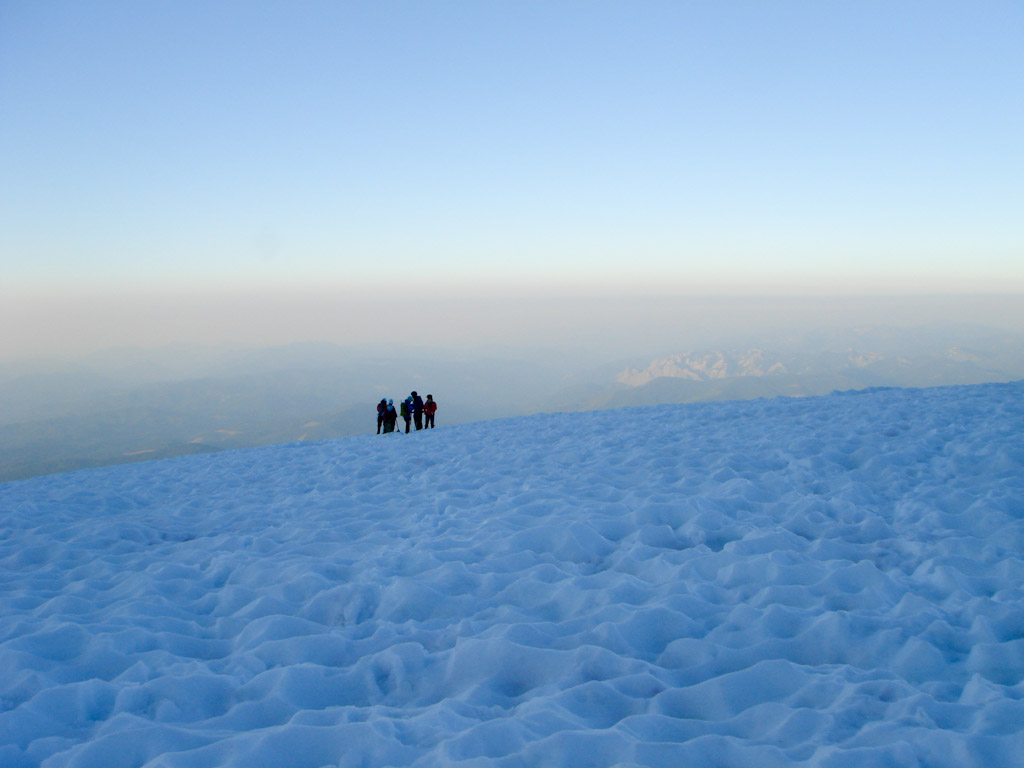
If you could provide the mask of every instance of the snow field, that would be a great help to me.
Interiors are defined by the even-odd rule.
[[[386,766],[1017,766],[1024,762],[1024,386],[1019,383],[539,416],[413,433],[290,445],[94,470],[0,485],[0,767],[135,768]]]

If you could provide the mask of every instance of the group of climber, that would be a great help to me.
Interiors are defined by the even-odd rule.
[[[416,430],[427,428],[434,428],[437,405],[429,393],[424,401],[415,390],[410,395],[400,403],[400,413],[405,422],[405,434],[409,433],[414,423]],[[395,432],[399,412],[395,407],[392,399],[382,398],[377,407],[377,434]]]

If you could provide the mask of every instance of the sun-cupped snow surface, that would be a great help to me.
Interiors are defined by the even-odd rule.
[[[1024,756],[1024,383],[535,416],[419,432],[290,445],[94,470],[0,485],[0,766],[56,768],[320,768],[327,766],[1020,766]]]

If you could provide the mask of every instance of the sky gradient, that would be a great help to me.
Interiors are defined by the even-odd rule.
[[[0,294],[46,303],[63,298],[217,293],[334,291],[336,296],[470,296],[488,293],[871,294],[1024,292],[1024,6],[1017,2],[808,2],[719,2],[13,3],[0,4]]]

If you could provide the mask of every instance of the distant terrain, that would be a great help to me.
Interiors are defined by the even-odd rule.
[[[310,441],[375,431],[375,404],[384,396],[398,401],[413,389],[434,394],[440,405],[437,422],[442,425],[524,414],[538,398],[554,389],[563,363],[541,355],[528,361],[485,353],[448,353],[435,360],[401,349],[378,352],[319,344],[298,344],[268,349],[166,350],[113,350],[62,366],[27,364],[0,366],[0,481],[98,466],[302,440]]]
[[[1024,335],[963,327],[904,330],[876,328],[802,335],[769,347],[745,346],[729,349],[684,350],[664,357],[621,365],[600,390],[590,389],[578,406],[583,409],[769,397],[823,395],[835,391],[881,387],[917,387],[1009,381],[1024,378]]]
[[[413,389],[436,396],[440,426],[542,412],[579,411],[643,405],[828,394],[833,391],[889,386],[908,387],[1009,381],[1024,378],[1024,335],[986,328],[929,326],[921,328],[879,327],[803,333],[760,344],[738,342],[714,347],[666,349],[660,356],[603,359],[591,348],[525,352],[512,349],[419,352],[401,348],[348,348],[325,344],[298,344],[262,349],[236,347],[110,350],[71,362],[19,362],[0,365],[0,481],[91,467],[277,443],[320,440],[375,431],[375,404],[382,396],[399,400]]]

